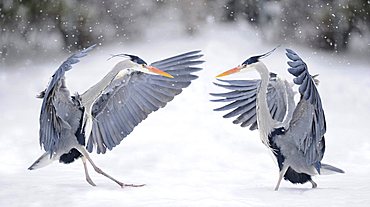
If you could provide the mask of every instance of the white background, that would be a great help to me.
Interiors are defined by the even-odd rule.
[[[169,39],[155,32],[143,42],[116,46],[101,46],[86,57],[66,74],[68,86],[71,92],[83,92],[107,73],[119,59],[106,61],[110,54],[129,53],[138,55],[149,63],[188,51],[202,49],[204,56],[203,71],[197,73],[200,77],[164,108],[150,115],[118,146],[104,155],[91,154],[92,159],[104,170],[122,182],[147,185],[140,188],[122,188],[90,169],[90,174],[97,186],[92,188],[85,180],[82,162],[78,160],[72,164],[66,165],[56,162],[42,169],[31,171],[26,170],[43,152],[38,143],[38,122],[41,100],[34,97],[45,88],[51,76],[68,55],[60,54],[53,59],[27,61],[0,73],[1,116],[0,121],[0,206],[170,206],[370,206],[370,129],[369,125],[370,111],[370,79],[369,58],[356,51],[341,54],[330,54],[305,48],[298,45],[284,45],[263,61],[270,70],[291,81],[292,77],[287,71],[285,48],[292,48],[307,62],[311,74],[319,74],[320,83],[319,89],[327,119],[326,150],[323,162],[343,169],[347,173],[324,176],[317,176],[313,178],[318,185],[318,189],[311,189],[311,184],[295,185],[283,180],[278,192],[273,192],[278,176],[278,169],[273,157],[261,143],[257,133],[233,124],[227,119],[221,118],[224,113],[211,110],[222,105],[210,102],[210,92],[224,91],[212,84],[217,74],[238,65],[251,56],[265,53],[277,45],[264,42],[259,33],[245,25],[238,24],[233,26],[211,26],[202,34],[193,38],[178,36]],[[229,77],[237,79],[257,78],[255,73],[247,73]]]

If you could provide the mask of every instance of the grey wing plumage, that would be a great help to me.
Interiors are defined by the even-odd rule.
[[[326,125],[324,112],[323,110],[320,96],[317,90],[314,78],[309,74],[307,66],[303,60],[293,51],[287,48],[286,53],[287,57],[292,61],[287,62],[290,67],[292,67],[287,70],[296,77],[293,81],[299,86],[299,91],[301,95],[301,99],[296,108],[293,116],[291,130],[294,135],[298,147],[306,156],[306,162],[309,164],[315,164],[319,171],[319,163],[324,155],[325,146],[324,135],[326,131]]]
[[[211,93],[211,95],[218,97],[224,97],[220,99],[210,100],[216,102],[228,102],[229,104],[213,110],[218,111],[233,110],[222,117],[226,118],[237,117],[233,122],[235,124],[241,124],[242,127],[250,126],[249,130],[254,130],[258,128],[257,124],[256,105],[256,101],[257,91],[260,84],[260,80],[218,80],[227,84],[214,83],[216,85],[225,88],[232,91],[224,93]],[[267,100],[269,109],[273,119],[282,122],[286,113],[286,102],[284,98],[284,95],[280,87],[283,87],[281,79],[277,79],[275,74],[271,73],[270,76],[267,95]]]
[[[120,79],[113,81],[106,92],[100,96],[94,104],[92,109],[93,121],[92,132],[87,144],[87,151],[92,152],[95,145],[98,153],[105,153],[107,148],[110,150],[117,145],[128,135],[132,132],[134,128],[152,112],[164,106],[169,102],[177,95],[181,93],[183,89],[190,85],[191,81],[198,77],[192,73],[202,69],[194,66],[203,63],[198,59],[203,56],[198,53],[201,51],[194,51],[153,63],[152,66],[156,67],[172,75],[175,78],[169,78],[157,75],[151,75],[140,72],[132,72]]]
[[[80,58],[86,56],[88,52],[92,50],[96,46],[94,45],[88,48],[70,56],[67,60],[63,62],[53,75],[51,80],[48,85],[45,91],[40,95],[43,99],[41,110],[40,119],[40,144],[44,149],[46,151],[50,153],[51,156],[54,151],[55,153],[55,148],[59,142],[62,125],[64,124],[64,121],[58,116],[56,107],[53,102],[56,97],[56,92],[62,88],[65,90],[64,78],[65,72],[71,69],[73,64],[78,63]]]

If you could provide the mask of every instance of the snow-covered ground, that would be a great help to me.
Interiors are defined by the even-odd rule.
[[[323,161],[343,169],[347,172],[343,174],[313,177],[318,184],[318,189],[310,189],[311,184],[296,185],[283,181],[278,192],[273,191],[278,175],[278,169],[271,155],[260,142],[257,132],[250,132],[247,128],[242,128],[221,117],[222,113],[211,111],[220,104],[210,102],[210,92],[218,92],[222,90],[212,84],[217,74],[241,63],[250,56],[264,53],[277,45],[264,42],[258,33],[244,24],[238,24],[233,26],[210,26],[204,33],[192,38],[177,35],[169,37],[157,35],[150,36],[142,43],[125,44],[118,46],[102,46],[86,57],[67,74],[67,83],[71,92],[85,90],[107,73],[118,59],[106,61],[109,55],[123,52],[135,54],[150,62],[191,50],[202,49],[204,56],[204,70],[198,73],[200,77],[164,108],[152,114],[135,129],[120,145],[104,155],[91,154],[92,157],[101,168],[123,182],[140,184],[145,183],[146,187],[121,189],[116,184],[96,173],[90,167],[90,174],[98,187],[92,187],[85,181],[82,162],[78,161],[66,166],[56,162],[40,170],[28,171],[27,169],[42,152],[38,142],[38,122],[41,100],[35,98],[36,94],[43,90],[52,74],[67,56],[61,55],[53,60],[38,61],[34,63],[27,62],[6,73],[0,69],[1,125],[0,142],[0,206],[162,206],[370,206],[370,128],[369,124],[370,112],[370,60],[364,56],[356,57],[349,54],[333,55],[293,45],[282,45],[275,53],[263,60],[270,70],[290,80],[293,78],[287,73],[286,57],[283,49],[288,47],[295,50],[307,63],[312,74],[319,73],[321,82],[319,89],[326,114],[328,130],[326,136],[327,149]],[[246,73],[230,78],[244,78],[257,77],[254,73]]]

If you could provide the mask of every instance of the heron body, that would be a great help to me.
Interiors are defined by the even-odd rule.
[[[295,106],[294,99],[294,94],[292,88],[288,82],[277,78],[275,74],[270,73],[267,68],[259,59],[267,56],[272,53],[275,49],[267,53],[259,56],[251,57],[241,65],[225,72],[219,75],[219,77],[242,71],[255,70],[258,72],[261,78],[260,80],[219,80],[228,84],[215,83],[216,85],[233,91],[225,93],[216,93],[210,94],[219,97],[223,97],[222,99],[212,100],[218,102],[233,102],[215,110],[218,111],[233,110],[223,117],[228,118],[238,116],[233,123],[239,124],[243,127],[250,126],[250,131],[258,128],[260,135],[260,140],[275,154],[279,168],[279,178],[275,190],[278,190],[280,182],[283,177],[293,183],[300,183],[311,182],[314,189],[317,185],[310,177],[314,175],[321,174],[322,171],[344,173],[341,169],[325,164],[321,163],[325,150],[325,144],[324,135],[326,131],[326,125],[324,112],[322,106],[320,97],[316,87],[317,80],[308,73],[307,66],[299,56],[291,50],[287,49],[287,56],[292,62],[287,63],[292,67],[287,70],[295,76],[294,83],[299,85],[299,92],[301,96],[299,103]]]
[[[83,111],[82,107],[77,103],[73,103],[70,96],[68,91],[65,88],[63,92],[59,91],[55,95],[55,99],[53,100],[56,110],[56,115],[60,117],[63,122],[60,137],[64,137],[61,140],[60,138],[57,149],[52,156],[62,156],[66,153],[68,153],[77,145],[84,145],[85,140],[83,134],[81,134],[81,130],[80,125],[82,117]],[[64,160],[59,158],[61,162]],[[58,94],[62,92],[64,94]]]
[[[266,67],[262,62],[257,62],[255,68],[261,77],[261,81],[257,91],[256,105],[257,121],[260,133],[263,140],[268,139],[268,147],[271,147],[277,160],[280,170],[285,170],[290,172],[284,174],[284,178],[294,183],[304,183],[308,181],[312,181],[311,175],[316,175],[318,173],[313,165],[308,165],[301,161],[305,159],[303,152],[297,149],[295,141],[295,135],[290,129],[293,127],[288,126],[286,131],[284,127],[277,128],[274,125],[274,121],[268,109],[267,100],[266,96],[269,77],[269,72]],[[310,106],[307,102],[308,101],[302,100],[293,114],[294,119],[290,123],[295,128],[300,127],[305,130],[306,121],[311,122],[312,116],[305,116],[313,113]],[[303,126],[297,125],[298,121],[304,120]],[[279,78],[277,81],[282,82]],[[293,101],[293,97],[291,97],[291,101]],[[322,140],[324,140],[323,136]]]
[[[64,138],[57,140],[57,147],[51,153],[47,152],[41,157],[45,159],[39,159],[29,168],[32,169],[42,167],[48,164],[54,160],[59,160],[59,162],[68,163],[72,162],[82,155],[74,147],[80,145],[85,145],[85,137],[81,132],[80,123],[82,118],[83,110],[78,102],[74,100],[75,96],[71,98],[70,93],[66,87],[64,78],[54,86],[58,89],[54,91],[52,102],[55,107],[55,113],[61,122],[59,132],[60,130],[60,137]],[[42,122],[52,122],[48,119],[46,120],[40,120],[41,124],[45,124]]]
[[[150,65],[137,56],[124,54],[118,56],[126,58],[114,66],[112,70],[101,80],[81,95],[77,94],[71,97],[65,83],[65,73],[71,69],[73,64],[77,63],[84,56],[95,47],[92,46],[69,57],[55,72],[48,86],[38,97],[43,99],[40,118],[40,144],[46,152],[30,166],[30,170],[41,168],[55,160],[68,164],[79,158],[82,160],[87,182],[95,187],[95,184],[90,177],[87,168],[88,161],[97,173],[101,174],[115,182],[122,187],[126,186],[137,187],[144,185],[125,184],[117,180],[100,169],[91,159],[89,152],[105,153],[106,149],[111,150],[121,142],[142,121],[151,113],[163,107],[192,82],[198,76],[191,74],[202,69],[194,66],[202,63],[200,51],[193,51],[155,62]]]

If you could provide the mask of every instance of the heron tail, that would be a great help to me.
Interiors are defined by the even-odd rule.
[[[33,170],[44,167],[49,164],[53,162],[54,160],[55,159],[51,158],[49,153],[47,152],[45,153],[36,160],[28,169],[29,170]]]
[[[344,171],[338,168],[327,164],[321,163],[321,170],[320,168],[321,174],[326,175],[337,173],[344,173]]]

